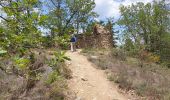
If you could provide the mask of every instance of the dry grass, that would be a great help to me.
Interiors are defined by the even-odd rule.
[[[109,71],[108,75],[108,79],[118,84],[120,88],[126,90],[126,91],[133,90],[134,90],[136,94],[142,97],[145,97],[145,99],[150,100],[170,100],[170,69],[161,66],[153,63],[148,63],[142,62],[139,60],[135,58],[127,57],[123,51],[115,49],[108,53],[108,51],[104,52],[102,49],[102,54],[100,50],[93,50],[87,49],[89,50],[83,50],[83,52],[81,52],[87,56],[88,56],[89,61],[93,62],[95,64],[101,69],[106,69]],[[141,65],[142,63],[142,67]]]
[[[50,84],[46,84],[46,81],[50,78],[49,75],[49,74],[53,72],[52,68],[48,66],[47,61],[48,60],[50,60],[51,55],[54,55],[51,53],[45,52],[50,50],[43,50],[45,51],[39,50],[33,50],[35,53],[35,61],[33,64],[34,67],[38,68],[39,72],[39,76],[38,76],[36,81],[33,82],[35,82],[34,86],[29,89],[29,91],[27,91],[25,90],[27,86],[26,85],[28,84],[28,80],[24,77],[16,75],[16,74],[11,72],[9,68],[8,70],[7,67],[11,68],[13,66],[11,62],[11,59],[1,60],[1,64],[0,66],[3,66],[4,70],[1,70],[0,68],[0,100],[42,100],[63,100],[67,99],[67,83],[66,79],[67,79],[71,77],[71,73],[67,66],[63,63],[61,64],[60,75],[58,75],[58,77],[54,82]],[[39,52],[41,52],[41,55],[39,55]],[[46,56],[45,58],[43,57]]]

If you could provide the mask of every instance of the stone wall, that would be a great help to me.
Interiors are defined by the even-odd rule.
[[[112,33],[111,33],[106,29],[102,26],[97,24],[97,26],[96,24],[93,30],[93,33],[88,35],[86,34],[80,34],[76,37],[78,38],[77,45],[78,48],[103,48],[108,49],[113,47],[113,37]]]

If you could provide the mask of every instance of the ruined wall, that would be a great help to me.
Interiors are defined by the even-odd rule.
[[[93,30],[93,33],[88,35],[84,34],[80,34],[76,37],[78,37],[77,46],[79,48],[106,48],[104,49],[112,48],[113,46],[113,37],[112,33],[111,33],[102,26],[100,25],[96,25]]]

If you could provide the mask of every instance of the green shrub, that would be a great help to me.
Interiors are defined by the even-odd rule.
[[[58,72],[54,71],[52,72],[48,75],[48,79],[46,81],[47,84],[51,84],[60,79],[62,77],[60,76],[59,76]]]
[[[54,38],[56,39],[53,39],[57,42],[55,43],[59,45],[58,46],[62,49],[68,49],[69,45],[70,37],[68,34],[64,34],[63,36],[58,36]]]
[[[16,67],[20,70],[28,69],[27,68],[28,66],[30,62],[31,61],[27,58],[19,58],[18,56],[14,58],[14,63]]]
[[[49,60],[48,64],[53,70],[54,71],[55,71],[60,75],[64,76],[66,78],[70,78],[71,76],[70,77],[71,70],[67,68],[67,66],[65,64],[65,60],[69,60],[71,59],[66,56],[65,55],[66,52],[62,51],[57,51],[59,52],[55,52],[53,53],[54,57]]]
[[[7,52],[7,51],[2,49],[1,47],[0,50],[0,56],[4,56]]]

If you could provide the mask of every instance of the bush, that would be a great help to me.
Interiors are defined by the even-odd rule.
[[[65,60],[69,60],[71,59],[66,56],[65,55],[66,52],[60,51],[57,52],[55,52],[53,53],[54,57],[49,60],[48,65],[55,71],[60,75],[66,78],[71,78],[71,74],[70,76],[71,73],[71,70],[69,69],[68,68],[65,63]]]
[[[54,71],[52,72],[48,75],[48,79],[46,81],[47,84],[51,84],[60,79],[62,77],[58,75],[58,72]]]
[[[154,54],[150,54],[148,58],[150,62],[156,63],[160,62],[160,56]]]
[[[2,49],[1,47],[0,50],[0,56],[4,56],[7,52],[7,51]]]
[[[61,49],[67,50],[69,46],[70,36],[67,34],[62,35],[64,36],[59,36],[54,39],[56,41],[56,45],[57,43],[58,45]]]
[[[120,49],[113,49],[111,53],[111,57],[112,56],[117,59],[123,61],[127,60],[126,59],[126,55],[124,51]]]

